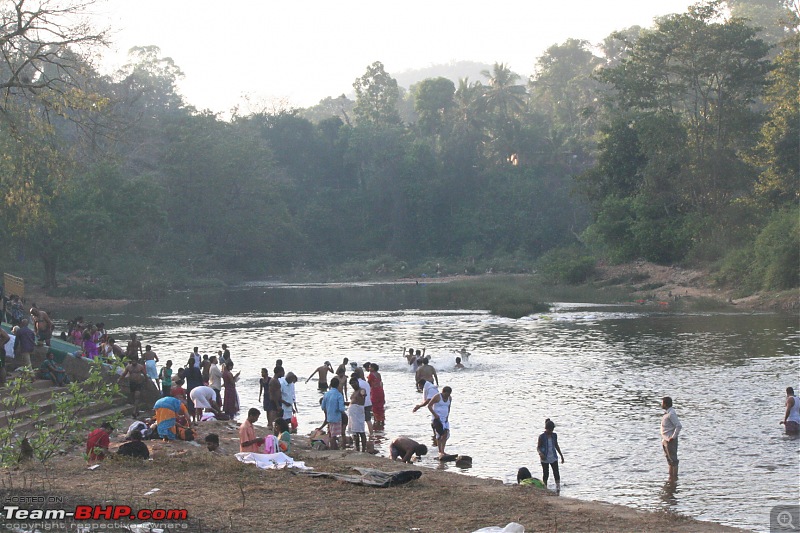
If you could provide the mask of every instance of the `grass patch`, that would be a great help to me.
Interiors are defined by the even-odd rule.
[[[531,314],[549,311],[552,302],[617,303],[631,301],[633,288],[611,287],[603,287],[592,284],[576,285],[551,285],[542,283],[536,276],[498,276],[463,280],[442,284],[435,284],[428,287],[428,297],[430,305],[440,308],[485,309],[496,315],[511,318],[520,318]]]
[[[428,288],[428,296],[430,303],[437,307],[446,307],[468,309],[487,309],[494,315],[512,318],[520,318],[536,312],[544,312],[550,309],[550,305],[539,300],[530,277],[521,277],[504,276],[490,279],[483,278],[472,280],[455,281],[450,283],[433,285]]]

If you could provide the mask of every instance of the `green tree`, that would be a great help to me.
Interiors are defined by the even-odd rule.
[[[356,95],[356,102],[353,112],[359,124],[372,124],[382,126],[400,124],[398,109],[398,104],[400,97],[400,92],[396,80],[386,72],[382,63],[377,61],[368,67],[364,75],[356,79],[353,85]]]
[[[414,104],[418,117],[418,125],[422,133],[426,135],[434,135],[441,134],[444,130],[447,118],[454,106],[455,85],[451,80],[442,77],[425,79],[415,87],[414,96]]]
[[[800,137],[800,93],[797,82],[800,75],[800,32],[794,31],[781,42],[781,50],[774,62],[774,67],[769,76],[769,85],[765,98],[768,108],[767,119],[761,129],[759,141],[755,148],[751,160],[761,171],[755,188],[757,196],[774,206],[795,205],[800,198],[800,149],[797,144]],[[800,21],[800,15],[794,13],[795,27]]]
[[[485,69],[481,74],[488,79],[488,86],[482,86],[482,92],[478,101],[479,105],[478,111],[486,115],[486,127],[485,132],[489,140],[488,145],[489,155],[497,162],[511,162],[515,164],[518,160],[520,131],[521,127],[520,114],[526,103],[527,92],[525,86],[517,84],[521,76],[511,71],[507,65],[500,63],[495,63],[491,72]]]

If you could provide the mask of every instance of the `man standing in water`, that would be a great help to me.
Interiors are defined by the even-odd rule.
[[[433,397],[428,404],[428,408],[432,415],[432,425],[438,450],[440,460],[445,454],[445,446],[450,434],[449,427],[449,415],[452,401],[451,394],[452,390],[450,386],[445,386],[440,393]]]
[[[673,482],[677,480],[678,474],[678,436],[682,427],[674,408],[672,397],[663,397],[661,406],[665,411],[661,421],[661,431],[662,445],[669,467],[669,480]]]
[[[785,425],[785,432],[788,434],[796,434],[800,433],[800,398],[796,397],[792,387],[787,387],[786,392],[786,407],[784,419],[780,424]]]
[[[333,374],[333,370],[330,361],[325,361],[323,365],[317,368],[308,378],[306,382],[307,383],[315,376],[313,375],[319,374],[318,381],[318,390],[325,393],[328,389],[328,385],[327,376],[329,372]]]
[[[424,380],[430,382],[435,382],[436,386],[439,386],[438,380],[438,376],[434,367],[429,364],[429,358],[426,357],[422,359],[423,362],[421,366],[417,369],[416,374],[416,381]]]

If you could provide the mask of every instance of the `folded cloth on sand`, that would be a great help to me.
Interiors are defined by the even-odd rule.
[[[305,466],[304,462],[295,461],[290,457],[284,453],[266,454],[262,454],[250,452],[241,452],[234,455],[238,460],[246,464],[253,464],[262,469],[296,468],[304,470],[311,470],[311,468]]]
[[[385,488],[404,484],[417,479],[421,476],[422,472],[415,470],[404,470],[396,472],[388,473],[373,469],[353,467],[360,472],[360,476],[318,472],[300,472],[300,474],[316,477],[329,477],[340,481],[344,481],[355,484],[381,488]]]

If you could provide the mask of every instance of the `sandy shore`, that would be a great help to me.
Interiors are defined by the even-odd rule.
[[[187,509],[186,531],[245,531],[464,532],[516,522],[522,524],[526,531],[571,532],[593,531],[634,532],[713,532],[738,530],[666,513],[641,512],[627,507],[560,497],[550,491],[513,485],[430,468],[421,468],[350,450],[320,451],[309,449],[307,437],[293,436],[292,457],[319,472],[357,474],[352,467],[367,467],[389,472],[413,468],[422,471],[420,479],[392,488],[371,488],[329,479],[304,477],[289,470],[265,471],[238,462],[231,454],[239,450],[235,422],[203,422],[199,428],[199,441],[209,432],[219,433],[226,456],[209,453],[204,447],[182,442],[147,441],[153,461],[111,457],[95,470],[88,470],[79,448],[55,459],[47,470],[40,465],[27,465],[2,475],[4,495],[40,494],[63,497],[63,505],[54,507],[70,510],[76,505],[125,505],[137,509]],[[112,436],[112,451],[123,441],[117,434]],[[129,420],[120,422],[118,427],[126,427]]]

